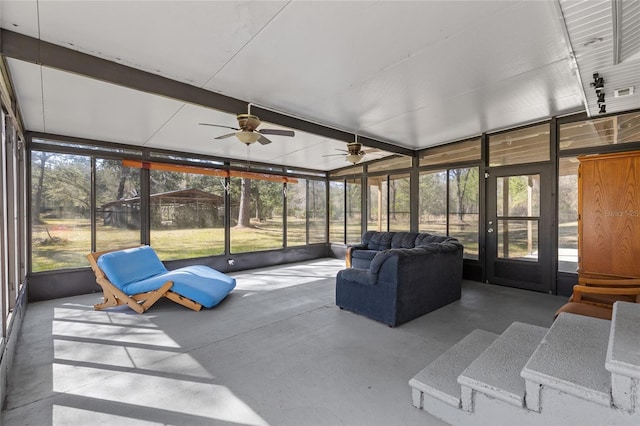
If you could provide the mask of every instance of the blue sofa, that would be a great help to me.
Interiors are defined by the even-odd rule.
[[[463,246],[455,238],[424,233],[406,232],[380,232],[368,231],[363,234],[362,243],[349,248],[352,267],[339,271],[336,280],[336,303],[339,307],[368,317],[393,327],[404,323],[439,308],[460,298],[463,262]]]

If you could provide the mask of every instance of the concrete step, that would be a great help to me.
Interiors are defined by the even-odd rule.
[[[425,405],[425,395],[436,399],[456,408],[461,407],[461,388],[457,381],[458,376],[499,336],[494,333],[478,329],[472,332],[450,348],[411,379],[408,383],[412,389],[413,401],[414,406],[430,411]]]
[[[629,412],[640,412],[640,327],[640,304],[624,302],[616,302],[614,306],[606,358],[605,368],[611,373],[612,386],[613,405]]]
[[[480,392],[485,395],[508,403],[521,408],[525,406],[525,381],[520,375],[521,371],[548,331],[546,328],[518,322],[514,322],[476,359],[462,372],[457,381],[462,386],[462,408],[469,413],[474,410],[475,392]]]
[[[611,376],[605,368],[605,362],[611,321],[565,313],[561,313],[522,370],[521,376],[526,382],[526,405],[529,410],[541,412],[541,390],[546,387],[607,407],[611,406]]]

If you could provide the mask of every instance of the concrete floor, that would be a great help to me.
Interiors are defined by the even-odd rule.
[[[98,312],[91,307],[102,299],[99,293],[29,304],[8,385],[8,395],[1,420],[1,425],[152,425],[233,424],[256,425],[440,425],[444,423],[413,407],[408,380],[444,351],[477,327],[499,334],[515,320],[547,327],[551,325],[553,313],[567,298],[468,281],[464,282],[461,300],[394,329],[335,307],[335,273],[344,266],[343,260],[325,259],[237,273],[237,288],[216,308],[194,312],[164,299],[140,316],[125,306]]]

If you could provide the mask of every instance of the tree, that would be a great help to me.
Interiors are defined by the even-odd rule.
[[[255,196],[255,200],[256,218],[261,220],[268,219],[278,216],[282,216],[283,212],[283,183],[259,180],[252,183],[252,187],[254,188],[252,192]]]
[[[90,196],[91,190],[90,183],[91,181],[90,176],[91,170],[89,157],[74,155],[60,154],[55,156],[49,175],[46,193],[47,198],[61,207],[71,207],[80,209],[83,215],[90,210]]]
[[[121,168],[120,173],[120,177],[117,190],[116,199],[120,200],[120,199],[124,198],[124,196],[127,180],[129,176],[129,173],[131,169],[129,167],[125,167],[121,165],[120,168]]]
[[[344,219],[344,204],[345,186],[344,182],[340,181],[331,181],[329,187],[330,204],[329,208],[330,218],[331,221],[342,220]]]
[[[305,179],[299,179],[298,184],[287,183],[287,216],[290,217],[301,218],[306,216],[306,201],[307,185]],[[310,204],[310,210],[313,208]]]
[[[33,174],[35,183],[34,194],[34,213],[33,220],[35,224],[42,223],[39,214],[47,207],[57,207],[60,215],[67,213],[69,209],[73,209],[77,213],[84,215],[90,210],[90,158],[86,156],[38,152],[33,151],[32,156]]]
[[[42,208],[43,190],[46,166],[48,159],[53,155],[52,153],[33,151],[31,155],[32,157],[32,175],[37,174],[37,184],[34,191],[34,196],[32,212],[32,222],[35,224],[39,224],[43,223],[40,217],[40,215]]]
[[[428,216],[442,216],[446,214],[446,205],[447,201],[446,194],[446,185],[447,173],[444,171],[439,171],[435,172],[424,173],[420,175],[419,184],[420,208],[420,215],[425,215],[424,220],[428,220]]]
[[[455,169],[449,170],[450,192],[450,211],[458,216],[458,221],[465,222],[465,215],[473,212],[477,214],[478,202],[478,192],[479,188],[478,175],[478,167],[471,167],[473,168]]]
[[[359,220],[361,212],[362,187],[360,179],[348,179],[346,188],[347,194],[347,218],[349,223],[353,222],[349,219]]]
[[[240,202],[239,207],[238,221],[236,227],[241,228],[250,227],[250,215],[251,193],[251,179],[242,178],[241,181]]]

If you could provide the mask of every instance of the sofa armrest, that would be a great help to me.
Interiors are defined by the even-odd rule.
[[[352,264],[352,255],[353,251],[360,249],[367,249],[367,245],[365,244],[358,244],[354,245],[348,245],[347,250],[345,258],[346,266],[347,268],[351,268]]]
[[[346,248],[349,250],[349,249],[352,251],[357,250],[368,249],[368,246],[365,244],[353,244],[355,245],[350,245]]]
[[[377,274],[372,274],[369,270],[353,268],[348,268],[350,269],[345,269],[338,272],[338,276],[344,280],[358,283],[364,285],[375,285],[377,281]]]

